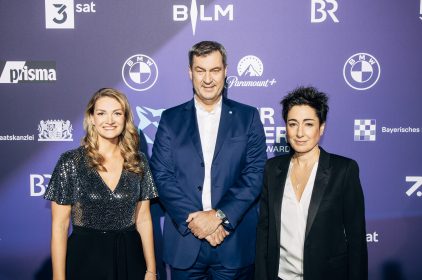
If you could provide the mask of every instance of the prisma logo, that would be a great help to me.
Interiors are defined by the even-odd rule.
[[[21,83],[44,82],[55,82],[57,78],[56,71],[56,63],[53,61],[0,61],[0,83]]]
[[[330,16],[333,21],[333,22],[338,23],[339,21],[335,14],[338,8],[338,4],[336,0],[311,0],[311,22],[314,23],[319,23],[324,22],[327,18],[327,14]],[[332,4],[331,5],[331,9],[330,9],[326,11],[327,6],[326,3]]]
[[[30,174],[30,196],[40,196],[44,195],[47,185],[48,187],[48,182],[51,178],[51,174]]]
[[[189,8],[187,5],[173,5],[173,21],[187,21],[190,16],[191,23],[193,35],[195,35],[197,23],[199,21],[219,21],[221,17],[228,17],[229,21],[233,21],[234,17],[233,8],[233,4],[229,4],[224,8],[219,5],[213,5],[214,11],[207,14],[205,10],[205,5],[198,5],[196,0],[191,0],[191,4]]]
[[[406,191],[406,195],[409,196],[410,196],[416,192],[416,194],[418,197],[422,197],[422,191],[418,191],[418,190],[422,185],[422,177],[414,176],[406,176],[406,182],[414,182],[414,184]]]

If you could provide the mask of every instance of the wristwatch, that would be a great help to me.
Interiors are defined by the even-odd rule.
[[[219,209],[217,209],[216,212],[216,217],[220,219],[224,224],[227,224],[228,222],[227,218],[223,211]]]

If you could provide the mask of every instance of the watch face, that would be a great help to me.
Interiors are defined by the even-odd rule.
[[[216,216],[220,219],[224,219],[226,217],[224,213],[220,210],[217,210],[216,212]]]

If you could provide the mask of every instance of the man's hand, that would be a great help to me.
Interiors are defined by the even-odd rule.
[[[226,236],[227,237],[229,234],[230,233],[226,231],[222,225],[219,225],[215,232],[214,232],[206,237],[205,239],[210,243],[210,245],[214,246],[214,247],[222,243]]]
[[[188,223],[188,227],[195,236],[200,239],[203,239],[216,231],[217,227],[223,222],[218,218],[216,216],[216,210],[210,210],[208,211],[200,211],[189,214],[189,215],[186,221]]]

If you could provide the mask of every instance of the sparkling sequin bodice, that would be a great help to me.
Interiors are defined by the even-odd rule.
[[[63,205],[71,205],[71,217],[73,225],[103,230],[116,230],[125,228],[135,223],[135,215],[136,205],[138,201],[151,199],[157,197],[158,195],[147,160],[144,154],[140,152],[143,174],[137,174],[124,170],[114,191],[112,191],[104,182],[97,171],[89,166],[87,157],[84,146],[77,149],[62,154],[55,168],[50,180],[49,185],[44,196],[45,199],[51,200]]]

